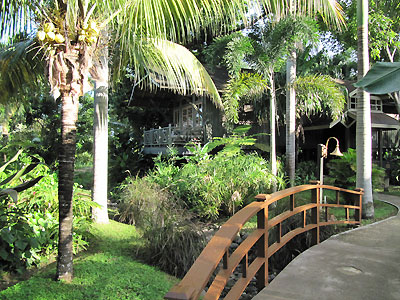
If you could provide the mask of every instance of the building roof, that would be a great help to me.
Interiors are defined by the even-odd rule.
[[[371,127],[374,128],[379,128],[389,130],[396,130],[400,128],[400,124],[399,121],[393,118],[387,114],[382,112],[371,112]],[[348,116],[356,120],[357,116],[357,112],[355,111],[350,111],[352,112],[348,112]]]

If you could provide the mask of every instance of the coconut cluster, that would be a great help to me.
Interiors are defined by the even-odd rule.
[[[47,49],[50,53],[50,55],[54,55],[57,46],[65,42],[65,37],[61,34],[59,29],[51,22],[48,22],[43,25],[42,29],[37,32],[37,37],[39,41],[47,45]],[[96,22],[92,21],[88,24],[86,23],[82,25],[82,28],[80,29],[78,34],[70,36],[71,40],[75,40],[77,38],[78,41],[87,43],[89,45],[96,42],[98,38],[100,30]]]
[[[83,24],[82,29],[79,33],[78,40],[86,42],[90,44],[96,42],[99,35],[99,31],[100,31],[95,21],[92,21],[88,24]]]
[[[56,43],[60,44],[64,42],[65,40],[64,36],[58,32],[58,30],[53,23],[49,22],[43,25],[43,29],[38,31],[37,33],[37,37],[41,42]]]

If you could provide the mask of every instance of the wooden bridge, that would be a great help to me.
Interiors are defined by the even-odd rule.
[[[219,230],[210,241],[181,282],[175,286],[165,295],[165,299],[172,300],[193,300],[203,296],[202,300],[219,299],[231,275],[239,265],[243,277],[240,277],[226,295],[224,299],[239,299],[245,289],[249,284],[253,277],[256,277],[258,291],[262,290],[268,283],[268,262],[270,257],[296,236],[307,231],[311,232],[312,244],[318,244],[320,240],[320,226],[339,224],[360,224],[362,209],[362,189],[348,190],[326,185],[321,185],[316,181],[311,184],[294,187],[271,194],[261,194],[256,196],[256,201],[243,208],[230,218]],[[229,248],[235,238],[244,225],[254,216],[257,216],[257,227],[236,249],[233,253],[229,254]],[[336,196],[333,200],[321,204],[320,197],[322,190],[333,190]],[[331,208],[342,208],[345,212],[343,221],[328,217]],[[293,229],[283,225],[286,221],[295,216],[301,219],[300,226]],[[280,203],[284,203],[286,209],[278,215],[272,217],[271,211],[276,210]],[[249,251],[255,247],[256,258],[249,264]],[[304,198],[299,194],[307,191],[311,192],[308,203],[304,203]],[[211,282],[210,279],[219,265],[223,265]],[[208,284],[207,293],[203,293]]]

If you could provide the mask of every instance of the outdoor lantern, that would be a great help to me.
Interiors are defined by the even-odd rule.
[[[327,158],[328,154],[328,144],[331,139],[337,140],[336,141],[336,147],[334,151],[330,153],[331,155],[338,156],[343,156],[339,148],[339,140],[335,137],[329,137],[325,145],[321,145],[322,147],[322,156],[323,158]]]

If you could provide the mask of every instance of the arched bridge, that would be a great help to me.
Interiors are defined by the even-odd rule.
[[[258,290],[262,290],[268,283],[268,266],[269,258],[296,236],[305,232],[310,232],[312,244],[320,244],[320,226],[339,224],[359,224],[361,219],[363,190],[348,190],[326,185],[320,185],[318,181],[312,184],[293,187],[271,194],[261,194],[256,196],[256,201],[248,205],[236,213],[223,225],[209,242],[181,282],[175,286],[165,295],[165,299],[174,300],[192,300],[200,298],[204,300],[219,299],[231,275],[237,268],[241,268],[241,276],[227,293],[224,299],[239,299],[245,289],[253,278],[256,277]],[[237,235],[246,223],[257,215],[257,227],[233,252],[229,253],[230,246]],[[344,218],[339,220],[330,217],[329,209],[340,209],[344,211]],[[334,195],[327,201],[321,201],[322,189],[325,196],[329,192]],[[288,221],[296,218],[296,227],[286,225]],[[249,261],[249,251],[254,251],[257,257]],[[220,269],[215,275],[216,269]],[[275,213],[280,210],[280,214]]]

